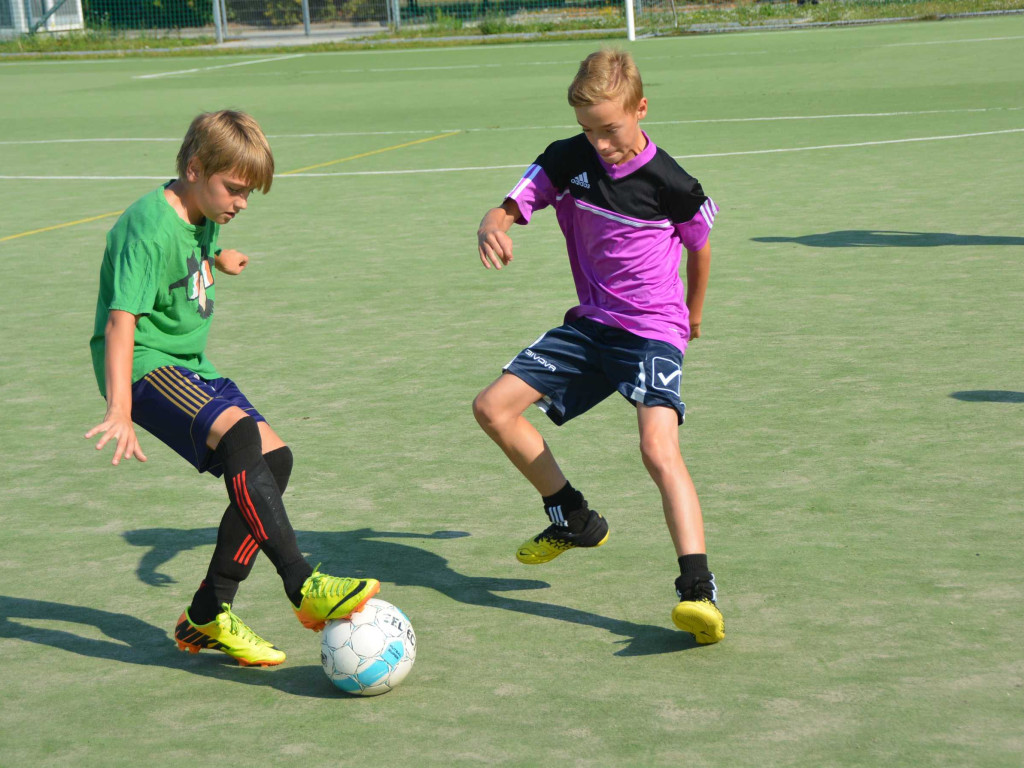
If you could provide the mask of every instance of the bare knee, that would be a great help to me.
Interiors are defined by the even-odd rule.
[[[214,421],[210,428],[206,443],[211,450],[215,450],[218,446],[223,436],[235,426],[241,420],[250,417],[245,411],[236,406],[231,406],[223,411]]]
[[[668,440],[658,435],[642,435],[640,443],[640,451],[644,465],[652,477],[656,480],[666,477],[675,471],[682,462],[681,456],[677,442]]]
[[[475,399],[473,403],[474,416],[483,429],[492,437],[515,425],[526,409],[541,397],[541,393],[522,380],[512,375],[504,373],[499,378],[481,392]]]
[[[476,396],[473,402],[473,410],[474,416],[479,424],[485,431],[490,432],[494,431],[499,423],[502,419],[502,410],[490,395],[490,390],[486,389]]]

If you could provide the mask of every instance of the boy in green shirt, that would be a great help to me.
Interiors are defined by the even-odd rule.
[[[243,253],[217,249],[219,229],[244,209],[251,191],[269,192],[275,167],[269,144],[255,119],[244,113],[226,110],[198,115],[190,126],[177,156],[178,178],[145,195],[125,211],[108,234],[101,272],[95,324],[90,344],[96,378],[107,405],[105,416],[85,437],[100,435],[96,449],[115,441],[114,466],[124,458],[146,461],[133,424],[142,426],[202,471],[224,478],[230,502],[221,519],[214,553],[206,577],[176,624],[174,635],[179,648],[195,653],[204,648],[220,650],[245,665],[271,666],[283,662],[286,655],[254,632],[230,610],[240,582],[247,577],[261,549],[276,567],[302,625],[317,631],[329,620],[344,618],[360,610],[379,589],[378,580],[330,577],[311,567],[300,552],[282,501],[294,461],[290,449],[230,379],[222,377],[204,353],[215,304],[214,267],[225,274],[239,274],[249,262]]]

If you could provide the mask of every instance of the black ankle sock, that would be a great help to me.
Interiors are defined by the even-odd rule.
[[[280,573],[284,586],[286,594],[293,605],[297,608],[300,606],[302,598],[301,588],[305,582],[313,572],[313,570],[305,559],[302,559],[285,567]]]
[[[568,527],[570,531],[577,533],[583,530],[586,524],[587,516],[584,509],[585,501],[583,495],[567,481],[565,486],[553,495],[542,497],[546,514],[551,522],[557,525]]]
[[[708,568],[707,557],[705,553],[680,556],[678,560],[681,574],[675,581],[676,591],[681,600],[685,600],[706,598],[712,601],[717,600],[717,590],[713,574]]]
[[[202,625],[211,622],[223,610],[218,602],[216,594],[213,588],[203,581],[194,596],[188,610],[188,615],[193,624]]]
[[[678,563],[680,568],[680,572],[683,577],[692,577],[694,578],[704,576],[709,573],[707,557],[705,553],[685,555],[678,558]]]

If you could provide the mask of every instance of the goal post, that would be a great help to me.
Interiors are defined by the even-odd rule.
[[[627,26],[627,34],[630,40],[635,40],[635,35],[648,36],[660,34],[671,34],[679,31],[680,20],[679,11],[676,4],[676,0],[626,0],[626,7],[625,11]],[[713,7],[722,5],[722,0],[708,0],[707,5]]]
[[[0,36],[11,35],[32,34],[38,32],[64,32],[84,29],[84,18],[81,0],[0,0]]]

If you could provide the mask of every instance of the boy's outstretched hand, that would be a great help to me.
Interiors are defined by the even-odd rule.
[[[111,463],[115,466],[119,464],[122,458],[127,459],[135,458],[143,462],[148,461],[139,444],[131,419],[116,412],[108,411],[103,422],[91,429],[84,437],[89,439],[100,433],[104,433],[95,446],[99,451],[112,439],[116,441],[116,449]]]
[[[507,233],[513,224],[519,217],[518,207],[514,201],[506,200],[501,207],[492,209],[483,218],[478,229],[478,251],[481,261],[485,268],[490,269],[492,265],[499,270],[513,259],[513,248],[512,241]]]
[[[230,249],[222,249],[215,255],[215,265],[218,270],[226,274],[233,275],[238,275],[247,265],[249,261],[248,257],[244,254],[236,250]]]

